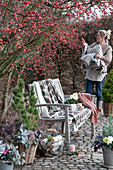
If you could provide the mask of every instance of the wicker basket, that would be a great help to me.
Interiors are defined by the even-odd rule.
[[[21,156],[23,151],[24,153],[25,151],[25,157],[21,157],[24,159],[25,159],[25,164],[32,164],[34,160],[35,155],[36,153],[37,145],[32,144],[34,145],[30,145],[32,146],[28,149],[27,150],[23,144],[16,143],[16,144],[18,147],[18,149],[20,153]]]
[[[103,103],[103,107],[104,115],[108,117],[110,113],[111,115],[112,113],[112,118],[113,116],[113,103]]]

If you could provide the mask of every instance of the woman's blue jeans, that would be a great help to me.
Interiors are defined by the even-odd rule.
[[[102,101],[102,94],[103,82],[104,84],[105,76],[102,81],[92,81],[88,79],[86,79],[86,93],[88,93],[92,94],[93,93],[94,83],[96,86],[96,91],[97,101]]]

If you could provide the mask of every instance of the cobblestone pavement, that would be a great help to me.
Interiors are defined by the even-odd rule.
[[[36,160],[33,165],[26,165],[23,167],[15,167],[14,170],[60,170],[73,170],[71,169],[78,170],[105,170],[103,163],[102,151],[101,149],[97,152],[95,153],[92,147],[91,147],[96,135],[102,130],[102,126],[105,126],[107,122],[108,122],[106,117],[103,117],[99,119],[97,124],[95,127],[95,135],[91,140],[91,127],[90,120],[87,121],[80,129],[77,133],[73,132],[71,134],[71,142],[76,144],[76,152],[77,154],[70,155],[66,153],[66,151],[64,148],[63,154],[62,156],[56,157],[41,157],[37,159]],[[58,126],[58,124],[55,125]]]

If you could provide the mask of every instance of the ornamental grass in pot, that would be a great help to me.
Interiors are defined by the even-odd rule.
[[[95,153],[98,149],[102,148],[103,155],[104,167],[109,168],[113,168],[113,127],[112,120],[112,116],[113,115],[109,114],[109,119],[108,117],[109,122],[108,126],[102,128],[102,136],[100,133],[97,137],[96,135],[96,138],[92,146],[94,147],[94,149]]]
[[[112,69],[109,73],[109,75],[108,75],[104,84],[102,92],[103,98],[103,109],[105,116],[109,116],[109,114],[112,114],[112,118],[113,116],[113,71]]]
[[[12,105],[14,109],[18,114],[17,124],[20,124],[20,128],[18,132],[14,137],[15,146],[16,145],[18,145],[20,153],[25,153],[25,164],[33,163],[33,162],[38,144],[39,144],[39,140],[41,136],[41,131],[36,129],[38,128],[38,111],[36,107],[35,107],[37,100],[35,97],[34,87],[32,85],[30,95],[26,92],[24,92],[24,81],[21,79],[18,84],[18,87],[15,87],[13,90],[13,94],[14,94],[13,98],[13,102]]]

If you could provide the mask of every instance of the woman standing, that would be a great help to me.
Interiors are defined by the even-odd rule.
[[[104,71],[104,73],[103,73],[100,71],[93,68],[90,68],[90,65],[89,67],[86,71],[86,93],[88,93],[92,94],[93,92],[94,84],[96,85],[96,89],[97,103],[97,107],[99,114],[99,116],[101,116],[102,104],[102,89],[106,74],[107,74],[107,68],[110,63],[112,60],[112,49],[110,45],[108,45],[108,41],[110,38],[111,32],[109,29],[108,31],[104,30],[99,30],[97,34],[97,42],[94,43],[88,47],[88,46],[84,39],[82,37],[82,42],[84,49],[84,54],[88,54],[87,53],[88,48],[94,47],[95,45],[100,44],[100,47],[101,45],[103,55],[101,55],[97,52],[94,57],[95,59],[99,59],[103,61],[105,63],[104,68],[105,66]],[[83,68],[84,70],[84,66],[83,64]]]

